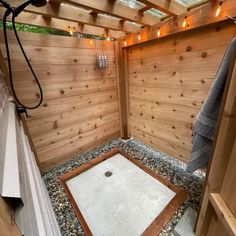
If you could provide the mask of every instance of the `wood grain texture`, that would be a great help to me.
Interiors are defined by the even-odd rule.
[[[235,236],[236,234],[236,219],[229,208],[225,201],[224,201],[219,193],[211,193],[210,197],[210,201],[216,213],[223,225],[229,235]]]
[[[90,10],[97,13],[101,13],[106,14],[117,17],[125,21],[130,21],[139,23],[144,25],[155,24],[160,20],[156,17],[149,14],[142,15],[137,9],[134,9],[119,3],[115,1],[105,0],[99,0],[101,1],[93,0],[88,1],[86,0],[50,0],[50,2],[59,3],[65,3],[70,4]]]
[[[216,0],[212,0],[206,4],[194,9],[180,15],[176,18],[168,19],[165,23],[161,22],[154,25],[150,27],[144,27],[140,32],[141,40],[138,40],[137,34],[133,33],[128,34],[126,38],[126,44],[128,47],[137,44],[149,42],[154,41],[159,41],[160,38],[165,38],[171,35],[185,32],[191,30],[200,28],[208,26],[209,28],[213,24],[225,21],[227,20],[227,16],[236,16],[236,0],[228,0],[224,2],[221,12],[217,18],[215,15],[220,1]],[[183,22],[186,16],[187,18],[187,23],[186,27],[182,27]],[[159,39],[157,36],[158,27],[160,30],[160,34]],[[169,6],[175,2],[173,1],[169,1]],[[149,2],[157,0],[148,0]],[[232,26],[233,25],[233,21],[231,21]],[[168,1],[162,1],[166,3]],[[146,0],[142,0],[143,1],[148,1]]]
[[[77,168],[71,171],[60,176],[60,180],[63,187],[74,209],[75,213],[81,224],[84,230],[86,236],[90,236],[92,234],[83,216],[68,187],[66,183],[69,180],[91,168],[97,165],[119,153],[129,160],[131,162],[160,182],[170,189],[176,193],[176,194],[172,199],[161,212],[147,228],[142,234],[142,236],[154,236],[159,234],[163,228],[168,222],[182,203],[187,199],[188,193],[182,190],[178,187],[169,181],[152,170],[144,165],[139,161],[132,157],[132,156],[117,148],[115,148],[110,151],[97,157]]]
[[[59,6],[58,4],[48,2],[47,5],[43,6],[39,8],[35,8],[35,7],[30,5],[25,8],[23,12],[27,12],[48,17],[70,21],[98,27],[128,32],[134,32],[140,29],[140,25],[130,24],[126,22],[122,25],[119,20],[120,19],[112,18],[108,18],[102,14],[98,14],[97,17],[93,17],[90,13],[90,12],[80,8],[75,7],[71,7],[71,6],[67,4]],[[16,0],[7,0],[8,4],[10,4],[13,8],[18,6],[19,2]],[[154,18],[151,16],[147,18]]]
[[[121,46],[120,42],[116,42],[116,47],[115,47],[117,62],[117,79],[118,89],[119,109],[120,113],[121,129],[121,138],[126,139],[130,138],[130,136],[128,132],[128,112],[129,108],[128,89],[128,63],[127,50],[121,48]]]
[[[178,35],[167,37],[158,41],[139,45],[128,48],[129,82],[129,128],[133,137],[137,138],[147,144],[159,149],[176,158],[184,161],[188,160],[191,147],[191,143],[192,125],[207,95],[220,63],[229,42],[236,33],[235,27],[227,23],[215,25],[207,28],[186,32]]]
[[[221,108],[216,137],[214,143],[211,158],[208,169],[207,177],[204,194],[202,200],[201,207],[197,223],[196,234],[200,236],[213,235],[235,235],[236,231],[236,191],[235,187],[236,169],[236,128],[235,124],[236,120],[236,92],[235,88],[236,84],[236,57],[234,51],[234,59],[231,67],[229,71]]]
[[[9,207],[2,197],[0,197],[0,235],[9,236],[20,236],[22,235],[18,227],[14,221],[13,218],[14,218],[14,214],[13,210]]]
[[[90,40],[59,36],[50,36],[28,33],[19,33],[20,37],[24,46],[25,50],[40,81],[44,92],[44,100],[42,105],[38,109],[32,110],[28,110],[29,118],[26,122],[42,169],[47,169],[57,164],[73,157],[83,151],[88,150],[111,139],[119,137],[120,127],[117,87],[115,51],[113,42],[103,41],[93,41],[93,45],[88,44]],[[19,99],[28,105],[33,105],[38,101],[39,93],[38,89],[31,75],[12,34],[9,32],[9,38],[13,68],[14,82]],[[96,53],[103,52],[107,55],[109,65],[107,69],[96,69]],[[3,53],[5,53],[2,35],[0,45]]]

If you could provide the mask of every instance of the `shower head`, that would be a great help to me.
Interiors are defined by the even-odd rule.
[[[47,3],[47,1],[45,0],[31,0],[32,5],[36,7],[41,7],[46,5]]]
[[[24,9],[25,8],[29,5],[31,4],[36,7],[41,7],[46,5],[47,3],[47,1],[45,0],[28,0],[24,2],[20,5],[14,9],[14,14],[13,12],[14,17],[17,17]]]

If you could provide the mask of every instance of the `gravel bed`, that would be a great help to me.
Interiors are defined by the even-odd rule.
[[[201,192],[203,187],[205,173],[201,171],[195,171],[194,174],[190,174],[185,171],[187,165],[182,162],[177,160],[158,150],[152,148],[134,139],[124,143],[121,139],[116,139],[97,148],[91,151],[83,153],[73,159],[68,161],[61,165],[51,169],[49,171],[42,173],[43,179],[47,187],[52,204],[54,210],[63,236],[73,236],[84,235],[83,230],[78,221],[74,213],[71,205],[60,183],[59,178],[60,175],[64,174],[98,156],[111,150],[117,146],[127,153],[131,155],[136,159],[141,161],[144,164],[182,189],[186,190],[189,194],[187,199],[179,208],[174,215],[169,223],[165,227],[160,234],[162,236],[172,235],[172,232],[175,226],[187,207],[191,207],[194,209],[198,210]]]

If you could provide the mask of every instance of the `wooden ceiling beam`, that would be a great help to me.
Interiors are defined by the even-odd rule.
[[[143,15],[143,13],[151,9],[153,7],[149,6],[146,6],[142,8],[138,11]]]
[[[186,12],[187,10],[187,8],[186,8],[180,4],[173,0],[137,0],[140,2],[150,7],[158,10],[162,12],[168,14],[166,15],[174,16],[182,14]]]
[[[79,23],[85,24],[98,27],[107,28],[114,30],[128,32],[136,32],[140,30],[140,27],[136,25],[132,24],[132,25],[124,23],[123,27],[121,29],[121,26],[120,21],[116,19],[108,18],[100,14],[97,16],[95,22],[91,14],[87,11],[79,8],[61,4],[61,5],[56,4],[48,2],[46,6],[37,8],[31,5],[24,9],[25,12],[33,13],[36,14],[55,18],[69,21]],[[12,7],[16,7],[20,4],[18,0],[8,0],[8,2]]]
[[[98,14],[97,13],[97,12],[92,11],[90,14],[92,17],[93,22],[96,23]]]
[[[17,18],[16,16],[16,22],[19,23],[31,25],[35,26],[39,26],[49,28],[66,31],[65,30],[69,27],[74,28],[79,32],[86,34],[90,34],[100,36],[104,36],[105,34],[105,29],[103,28],[88,25],[69,21],[53,18],[26,12],[22,12]],[[117,31],[111,30],[109,32],[109,36],[113,38],[119,38],[125,36],[125,33],[121,31]],[[0,15],[1,19],[2,19],[4,12],[3,8],[1,6],[0,9]],[[8,21],[11,21],[11,18],[9,18]]]
[[[57,4],[63,3],[70,4],[99,13],[108,14],[112,16],[117,17],[123,20],[126,20],[139,23],[140,24],[148,26],[149,25],[156,24],[158,20],[157,17],[150,15],[144,16],[137,10],[121,4],[116,4],[115,2],[117,1],[113,0],[50,0],[50,2],[59,3]]]

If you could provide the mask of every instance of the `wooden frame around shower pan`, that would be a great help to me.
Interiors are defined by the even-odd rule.
[[[160,182],[176,193],[176,194],[163,210],[147,228],[142,234],[142,236],[151,236],[158,235],[163,228],[166,224],[171,218],[180,205],[184,202],[187,197],[187,193],[176,186],[146,166],[123,151],[116,148],[106,153],[101,155],[94,159],[67,173],[60,176],[60,180],[63,187],[72,205],[76,215],[84,231],[86,236],[93,236],[82,214],[71,193],[66,183],[69,180],[82,173],[106,160],[119,153],[129,160],[131,162]]]

